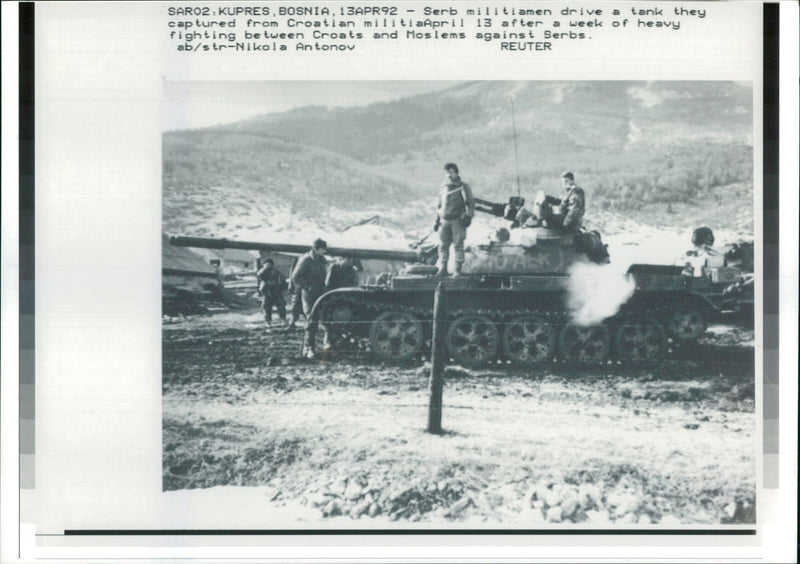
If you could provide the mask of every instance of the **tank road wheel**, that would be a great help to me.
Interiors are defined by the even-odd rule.
[[[584,363],[599,363],[604,361],[608,358],[610,350],[610,335],[608,329],[603,325],[597,325],[583,326],[572,323],[568,323],[561,332],[560,339],[560,347],[563,358],[569,361]]]
[[[667,328],[671,336],[679,341],[686,341],[695,340],[703,335],[707,327],[707,323],[702,311],[698,307],[688,304],[684,304],[677,307],[667,318]]]
[[[657,321],[647,318],[628,318],[620,321],[615,336],[615,353],[618,360],[635,361],[654,360],[660,358],[666,349],[666,337],[664,329]]]
[[[372,322],[369,329],[369,338],[374,353],[382,359],[394,361],[402,361],[411,358],[421,350],[424,340],[423,326],[419,319],[412,313],[399,311],[388,311],[379,314]]]
[[[548,360],[552,357],[556,347],[556,332],[552,325],[543,318],[526,316],[513,319],[505,328],[502,339],[504,352],[511,360],[524,364],[533,364]]]
[[[469,366],[477,366],[485,363],[494,358],[497,352],[500,339],[496,325],[492,320],[485,316],[477,314],[469,314],[460,316],[453,320],[447,329],[446,338],[447,349],[451,355],[458,363]]]

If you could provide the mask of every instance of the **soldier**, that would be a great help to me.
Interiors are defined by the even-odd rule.
[[[336,261],[331,264],[329,268],[325,283],[326,290],[330,290],[338,288],[359,286],[358,274],[351,258],[343,257],[339,257]]]
[[[574,181],[574,176],[572,172],[564,172],[561,177],[564,192],[557,204],[558,213],[553,213],[547,218],[548,226],[559,228],[573,232],[579,232],[582,225],[582,220],[585,210],[585,195],[583,189],[577,186]]]
[[[292,297],[290,312],[290,320],[288,325],[285,330],[286,332],[290,332],[294,330],[299,317],[303,315],[302,296],[302,292],[301,288],[295,285],[290,278],[289,283],[289,292]]]
[[[444,167],[445,177],[438,200],[437,213],[434,230],[439,231],[440,243],[438,249],[438,276],[447,276],[447,269],[449,258],[449,250],[452,243],[455,251],[455,265],[454,276],[460,276],[464,260],[464,242],[466,235],[466,231],[474,214],[475,205],[473,196],[470,187],[460,179],[458,167],[453,163],[446,163]]]
[[[303,308],[307,321],[304,338],[303,355],[310,359],[316,358],[315,339],[317,327],[317,321],[311,317],[311,311],[317,299],[324,293],[327,265],[327,261],[324,256],[327,251],[327,243],[321,239],[316,239],[313,243],[311,250],[300,258],[291,276],[293,284],[301,289],[301,297]]]
[[[350,287],[354,287],[359,285],[358,273],[352,259],[347,257],[338,257],[329,267],[325,283],[325,290],[328,291],[339,288]],[[326,331],[323,343],[323,351],[327,351],[335,347],[339,337],[331,331]]]
[[[284,325],[286,321],[286,307],[284,296],[285,280],[279,271],[275,268],[273,259],[267,258],[264,264],[257,272],[257,277],[259,284],[259,292],[262,297],[262,308],[268,327],[272,326],[272,312],[273,306],[275,306],[279,317]]]

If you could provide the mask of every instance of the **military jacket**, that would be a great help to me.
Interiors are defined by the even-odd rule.
[[[291,278],[294,284],[307,292],[311,292],[316,294],[324,291],[327,267],[327,261],[324,256],[316,256],[313,251],[309,252],[301,256],[292,274]]]
[[[259,281],[259,287],[262,291],[266,290],[275,291],[283,291],[285,282],[281,273],[273,266],[266,264],[261,267],[257,273],[257,277]]]
[[[585,195],[583,189],[577,186],[573,186],[567,189],[561,198],[560,209],[563,218],[563,228],[570,229],[576,230],[580,229],[585,211]]]

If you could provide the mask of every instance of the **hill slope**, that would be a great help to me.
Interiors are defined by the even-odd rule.
[[[752,229],[752,90],[746,85],[717,82],[474,82],[400,100],[354,108],[306,107],[283,113],[259,116],[224,126],[163,134],[165,231],[233,237],[269,236],[279,231],[338,230],[370,215],[380,215],[403,225],[407,231],[425,229],[430,221],[443,162],[456,161],[477,195],[502,202],[517,191],[517,176],[523,197],[541,189],[558,194],[558,175],[564,169],[574,170],[589,199],[588,214],[604,211],[622,213],[659,223],[698,222],[706,209],[724,210],[713,219],[727,223],[713,228]]]

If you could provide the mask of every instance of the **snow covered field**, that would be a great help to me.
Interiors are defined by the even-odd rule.
[[[542,527],[659,526],[739,524],[754,522],[756,447],[751,332],[730,326],[712,326],[702,344],[704,362],[679,358],[653,366],[627,367],[613,364],[580,369],[557,362],[528,371],[505,366],[470,371],[451,366],[446,373],[442,437],[426,434],[428,367],[382,365],[359,355],[310,364],[297,360],[300,334],[264,334],[259,313],[190,318],[164,326],[164,488],[169,499],[193,509],[167,527],[332,527],[484,526]],[[235,512],[217,510],[232,502]]]

